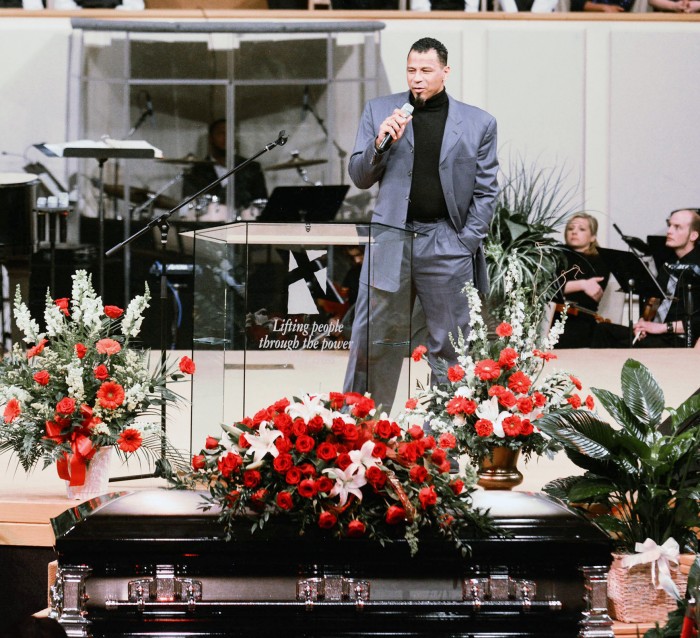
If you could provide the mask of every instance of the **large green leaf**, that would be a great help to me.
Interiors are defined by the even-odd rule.
[[[616,491],[616,486],[612,481],[601,479],[590,479],[576,483],[572,486],[568,494],[568,498],[570,502],[586,502],[604,497],[608,497]]]
[[[593,458],[600,459],[607,458],[614,443],[615,433],[609,425],[590,412],[583,410],[564,410],[550,413],[537,420],[536,424],[539,429],[568,448],[573,449]]]
[[[700,423],[700,395],[696,394],[691,396],[685,401],[675,410],[670,410],[674,429],[685,422],[685,421],[695,417],[691,427],[697,428]]]
[[[629,358],[622,367],[621,382],[624,401],[634,415],[641,421],[651,427],[658,427],[665,405],[663,391],[649,370],[639,362]]]
[[[574,484],[583,480],[581,476],[570,476],[568,477],[555,479],[549,482],[542,487],[542,491],[555,498],[557,498],[563,501],[567,501],[569,491]]]
[[[648,432],[648,428],[634,415],[621,397],[605,389],[591,388],[592,392],[602,407],[608,412],[614,421],[625,429],[633,433],[637,433],[640,438],[645,438]]]

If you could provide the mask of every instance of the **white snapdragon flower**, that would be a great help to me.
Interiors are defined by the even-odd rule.
[[[144,294],[134,297],[129,304],[123,316],[121,324],[121,330],[123,335],[129,337],[135,337],[139,334],[143,320],[143,312],[149,307],[150,293],[148,287],[146,286]]]
[[[83,368],[80,362],[71,362],[66,368],[66,381],[68,388],[68,395],[74,397],[80,404],[84,399]]]
[[[54,337],[59,335],[64,331],[65,327],[64,315],[58,306],[54,304],[54,305],[46,307],[44,314],[47,330],[47,336]]]
[[[126,409],[131,411],[136,410],[145,399],[147,394],[142,384],[137,383],[125,389],[125,397],[124,402]]]
[[[33,319],[27,306],[22,300],[19,286],[16,292],[14,303],[14,312],[15,322],[17,326],[24,334],[23,340],[27,343],[37,343],[45,336],[40,331],[38,323]]]

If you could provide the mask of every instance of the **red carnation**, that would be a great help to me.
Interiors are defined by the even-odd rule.
[[[406,401],[405,406],[406,409],[411,410],[415,409],[417,406],[417,399],[413,398],[411,398]]]
[[[439,448],[434,450],[431,457],[431,461],[436,465],[442,465],[446,459],[446,453],[443,449],[439,449]]]
[[[80,343],[76,343],[74,347],[76,355],[78,359],[83,359],[85,355],[87,352],[87,348],[84,344]]]
[[[117,306],[111,305],[104,306],[104,311],[105,315],[111,319],[117,319],[121,317],[124,312],[124,310]]]
[[[126,453],[134,452],[142,446],[142,436],[141,432],[134,428],[127,428],[121,432],[117,440],[117,444],[120,450]]]
[[[522,397],[517,400],[517,410],[523,414],[527,414],[531,413],[534,409],[534,400],[530,397]]]
[[[99,402],[100,406],[106,409],[115,409],[122,405],[124,401],[125,395],[124,389],[120,384],[113,382],[105,382],[99,388],[96,395]]]
[[[417,425],[412,425],[408,430],[408,434],[411,438],[415,440],[423,438],[424,434],[425,434],[421,426]]]
[[[360,537],[364,535],[366,531],[366,525],[361,521],[356,519],[352,519],[348,524],[347,529],[347,536],[355,538]]]
[[[427,352],[427,348],[422,345],[418,345],[414,350],[412,354],[412,358],[415,362],[419,362]]]
[[[517,400],[514,394],[507,390],[498,395],[498,400],[499,404],[506,408],[510,408],[516,405]]]
[[[585,404],[586,406],[589,410],[593,410],[594,406],[594,400],[592,396],[591,395],[587,395],[585,400]]]
[[[27,359],[30,359],[37,355],[42,353],[46,344],[48,344],[48,339],[42,339],[39,343],[31,348],[27,352]]]
[[[438,444],[440,448],[447,449],[453,449],[456,445],[456,439],[454,435],[450,433],[446,432],[440,435],[438,440]]]
[[[195,373],[196,368],[195,364],[191,358],[187,356],[183,356],[179,362],[179,367],[180,371],[186,374],[190,374],[191,375]]]
[[[500,376],[501,370],[499,364],[489,358],[476,363],[474,371],[476,376],[483,381],[494,380]]]
[[[449,380],[454,383],[460,381],[464,377],[465,373],[464,369],[460,365],[456,365],[449,368],[447,372],[447,376]]]
[[[569,374],[569,378],[576,388],[578,391],[582,390],[582,385],[580,380],[574,376]]]
[[[512,326],[508,322],[503,322],[497,326],[495,331],[496,331],[497,336],[502,337],[507,337],[513,334]]]
[[[523,436],[527,436],[531,435],[534,431],[534,427],[529,419],[523,419],[521,423],[521,430],[520,434]]]
[[[554,353],[541,351],[537,349],[533,349],[533,355],[542,359],[545,361],[556,359],[558,357]]]
[[[116,354],[122,349],[120,343],[115,340],[108,338],[98,340],[96,344],[96,349],[99,354],[105,354],[109,356]]]
[[[5,423],[10,423],[17,417],[21,414],[21,410],[19,401],[15,398],[11,398],[7,403],[5,407],[4,414],[4,419]]]
[[[454,415],[462,413],[469,415],[475,413],[477,406],[473,400],[460,396],[455,396],[446,403],[446,410],[450,415]]]
[[[546,404],[547,400],[545,396],[545,395],[538,391],[535,391],[532,396],[534,403],[536,407],[542,407]]]
[[[276,502],[279,508],[286,511],[293,509],[293,498],[290,492],[283,491],[278,493],[276,498]]]
[[[50,379],[50,373],[46,370],[42,370],[37,372],[33,375],[33,379],[40,385],[45,386],[49,383]]]
[[[486,419],[478,419],[474,425],[475,430],[478,436],[483,437],[487,437],[493,434],[493,426],[492,422]]]
[[[580,408],[582,404],[581,397],[577,394],[573,394],[572,396],[567,398],[567,402],[574,408]]]
[[[500,351],[498,364],[503,368],[510,369],[515,365],[518,356],[517,351],[512,348],[507,347]]]

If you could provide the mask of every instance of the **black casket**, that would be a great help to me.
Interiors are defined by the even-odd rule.
[[[511,532],[508,538],[469,539],[473,555],[464,559],[451,542],[438,536],[421,538],[418,553],[412,557],[404,539],[384,545],[364,539],[337,540],[314,534],[300,535],[282,519],[271,519],[264,530],[250,534],[250,522],[243,523],[230,542],[214,511],[202,512],[202,494],[165,489],[108,494],[70,509],[53,520],[59,566],[56,584],[52,589],[52,612],[71,636],[100,638],[197,636],[241,638],[430,636],[434,638],[480,637],[612,637],[611,623],[606,611],[606,575],[611,549],[605,533],[543,494],[500,491],[474,493],[475,505],[489,509],[500,526]]]

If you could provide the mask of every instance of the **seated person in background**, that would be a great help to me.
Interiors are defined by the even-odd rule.
[[[227,166],[226,147],[227,131],[225,119],[220,119],[210,123],[208,135],[209,152],[207,158],[212,163],[197,163],[184,175],[182,193],[183,197],[189,197],[207,186],[230,170],[233,166]],[[254,200],[267,198],[267,190],[264,175],[259,162],[252,162],[234,175],[235,205],[236,210],[248,207]],[[206,195],[215,196],[221,204],[226,204],[226,187],[228,180],[224,181],[209,191]],[[233,159],[236,166],[244,162],[246,158],[236,154]]]
[[[682,13],[695,13],[700,12],[700,0],[649,0],[649,5],[652,7],[654,11]]]
[[[571,0],[570,7],[570,11],[575,12],[583,11],[592,12],[608,12],[615,13],[631,11],[635,3],[635,0]]]
[[[633,325],[635,347],[655,348],[662,347],[684,347],[686,343],[686,324],[689,318],[693,343],[700,337],[700,278],[693,271],[697,270],[700,274],[700,249],[697,245],[700,234],[700,215],[698,209],[680,209],[671,213],[667,221],[666,246],[675,252],[675,259],[661,268],[657,278],[660,285],[666,291],[667,299],[661,300],[659,304],[648,302],[649,316],[644,316]],[[619,348],[629,346],[629,331],[628,327],[612,324],[599,324],[594,331],[591,347],[608,348]],[[691,298],[690,308],[695,310],[690,318],[687,317],[685,291],[686,287],[691,283],[695,284],[690,292]]]
[[[598,223],[595,217],[586,213],[575,213],[567,222],[565,229],[565,236],[567,267],[563,275],[566,280],[562,290],[564,299],[569,305],[565,329],[556,347],[561,348],[575,348],[590,347],[590,339],[598,321],[597,308],[609,278],[610,272],[598,253],[597,233]],[[563,309],[558,303],[558,311]],[[554,317],[558,319],[559,311]]]

